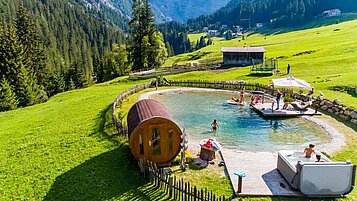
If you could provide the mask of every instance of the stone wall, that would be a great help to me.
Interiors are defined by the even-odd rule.
[[[313,101],[313,106],[317,106],[318,107],[322,110],[326,111],[329,113],[333,113],[341,118],[345,120],[347,120],[354,124],[356,127],[357,125],[357,111],[342,105],[336,104],[331,101],[327,100],[321,100],[317,99]]]

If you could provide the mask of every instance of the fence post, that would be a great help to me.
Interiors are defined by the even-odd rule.
[[[170,175],[169,180],[169,186],[168,184],[169,188],[169,198],[172,198],[172,195],[173,191],[172,193],[173,189],[172,190],[173,186],[173,179]]]

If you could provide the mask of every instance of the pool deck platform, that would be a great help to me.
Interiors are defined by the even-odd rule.
[[[272,104],[270,103],[265,103],[261,104],[258,104],[251,106],[252,109],[260,114],[265,117],[295,117],[305,115],[310,115],[308,116],[317,115],[321,115],[321,113],[320,112],[316,112],[315,110],[311,108],[307,108],[307,110],[305,111],[298,111],[294,109],[290,106],[286,109],[282,110],[283,109],[275,110],[271,110]]]
[[[235,192],[237,196],[304,196],[301,192],[290,187],[286,180],[281,176],[277,169],[277,153],[263,152],[250,152],[242,151],[242,152],[230,150],[222,150],[221,153],[222,158],[225,162],[226,169]],[[238,185],[238,176],[235,175],[236,172],[243,172],[247,175],[242,179],[242,189],[241,193],[237,193]]]

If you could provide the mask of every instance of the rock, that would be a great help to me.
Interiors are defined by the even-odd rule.
[[[343,119],[348,120],[348,116],[341,114],[338,116],[341,117]]]
[[[200,169],[204,168],[208,166],[208,162],[204,160],[203,160],[200,158],[195,158],[193,161],[194,164],[198,166],[199,170]]]
[[[340,113],[338,112],[333,113],[338,116]]]
[[[326,111],[328,108],[326,105],[322,105],[321,108],[321,109]]]
[[[339,109],[336,107],[331,108],[336,112],[339,112]]]
[[[339,105],[338,107],[336,104],[335,108],[336,107],[341,110],[343,109],[343,106]]]
[[[356,119],[357,117],[357,112],[356,111],[352,111],[350,114],[350,115],[352,119]]]
[[[330,101],[326,101],[325,104],[326,105],[330,108],[334,107],[333,106],[333,103],[329,102]]]
[[[342,114],[344,113],[344,110],[340,110],[339,113]]]
[[[357,119],[352,119],[351,122],[352,123],[356,125],[357,125]]]
[[[325,101],[321,101],[320,104],[320,106],[324,106],[325,105]]]
[[[326,110],[330,113],[334,113],[335,112],[331,109]]]
[[[345,110],[343,114],[347,116],[350,116],[350,111],[349,110]]]

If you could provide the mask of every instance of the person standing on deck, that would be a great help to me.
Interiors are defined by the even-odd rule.
[[[290,67],[291,69],[290,64],[288,64],[287,69],[287,74],[291,73],[290,72]]]
[[[280,91],[278,89],[276,98],[277,106],[276,110],[279,110],[279,103],[282,95]]]

